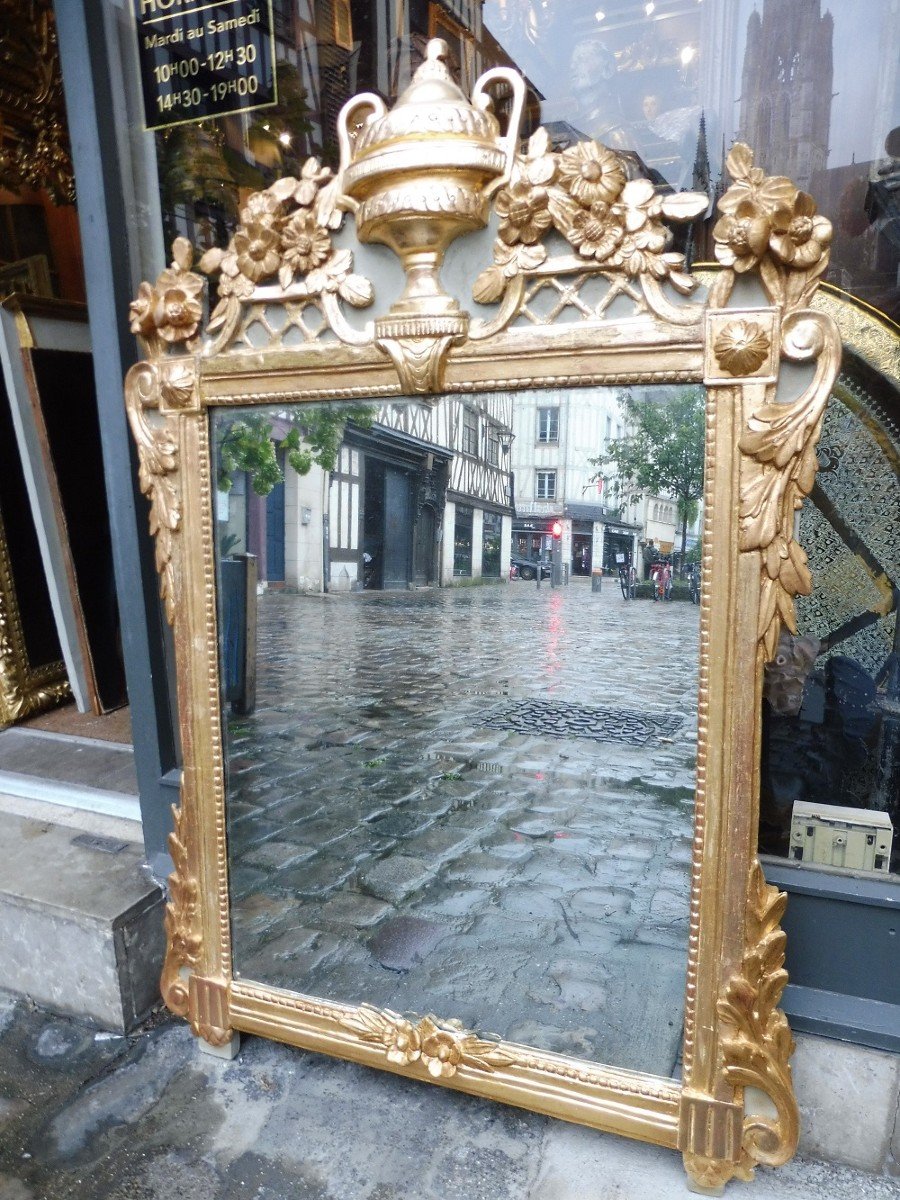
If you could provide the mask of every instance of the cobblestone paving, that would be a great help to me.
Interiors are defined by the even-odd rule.
[[[676,1068],[682,1014],[696,733],[697,607],[683,603],[627,602],[608,584],[599,595],[578,579],[565,589],[531,584],[371,595],[311,597],[280,593],[260,597],[258,705],[253,717],[230,717],[228,802],[235,969],[242,976],[340,1000],[457,1017],[468,1026],[548,1049],[666,1075]],[[557,713],[552,736],[532,720],[516,732],[494,719],[508,710],[539,712],[542,705]],[[603,738],[604,720],[614,737],[617,714],[645,731],[642,746]],[[602,721],[558,720],[592,708],[604,711]]]

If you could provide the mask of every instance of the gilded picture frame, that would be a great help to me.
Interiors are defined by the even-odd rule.
[[[128,375],[125,399],[138,450],[166,613],[174,627],[184,764],[180,807],[175,809],[163,997],[200,1037],[219,1047],[246,1031],[419,1079],[434,1079],[422,1047],[430,1037],[447,1042],[452,1068],[437,1078],[446,1086],[680,1150],[694,1187],[715,1192],[732,1177],[751,1178],[754,1166],[783,1164],[797,1148],[798,1117],[788,1061],[793,1041],[778,1002],[785,984],[782,894],[765,883],[756,852],[761,686],[782,629],[793,627],[793,596],[811,587],[803,551],[794,538],[795,511],[813,482],[821,417],[841,358],[837,326],[810,303],[828,260],[830,225],[788,179],[763,175],[747,146],[735,145],[727,161],[733,184],[720,200],[714,247],[721,266],[702,301],[681,255],[671,252],[669,225],[703,217],[709,199],[692,193],[660,195],[629,159],[590,141],[556,151],[539,129],[522,149],[517,135],[525,87],[512,70],[489,71],[468,101],[448,76],[441,42],[434,42],[410,89],[389,112],[379,97],[364,95],[346,105],[338,122],[343,161],[335,174],[310,159],[301,173],[249,198],[229,247],[205,252],[195,273],[189,243],[177,240],[172,264],[153,285],[144,283],[130,313],[147,355]],[[704,383],[707,399],[698,751],[682,1078],[675,1080],[622,1070],[506,1042],[485,1042],[448,1018],[407,1019],[369,1005],[352,1006],[235,978],[231,961],[225,792],[214,567],[214,497],[208,415],[222,406],[402,396],[550,387],[657,383]],[[449,242],[482,229],[495,225],[493,253],[470,283],[479,321],[443,290],[438,270]],[[353,246],[381,242],[400,257],[407,290],[385,313],[369,280],[353,272]],[[499,78],[513,93],[511,122],[503,135],[490,110],[490,87]],[[590,305],[577,298],[585,279],[603,280],[603,298]],[[218,301],[207,319],[202,311],[207,275],[218,276]],[[784,362],[802,368],[792,395],[785,395]],[[538,309],[533,297],[553,287],[560,302]],[[347,312],[372,306],[378,316],[364,326]]]

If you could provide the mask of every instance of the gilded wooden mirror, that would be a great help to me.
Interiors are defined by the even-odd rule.
[[[176,240],[172,265],[133,302],[132,325],[148,352],[127,378],[128,409],[151,513],[163,602],[175,631],[184,764],[181,806],[175,813],[163,997],[203,1040],[228,1051],[242,1030],[681,1150],[694,1186],[713,1190],[793,1154],[799,1127],[788,1062],[792,1036],[777,1005],[784,985],[783,897],[765,883],[756,855],[761,675],[810,580],[794,517],[816,474],[816,440],[841,351],[835,324],[809,304],[827,263],[830,225],[787,178],[766,176],[743,145],[733,147],[713,238],[720,267],[701,287],[672,248],[672,227],[705,215],[705,195],[658,192],[635,159],[589,141],[556,148],[541,128],[519,143],[524,87],[514,71],[491,70],[465,98],[433,41],[414,81],[390,112],[376,95],[357,96],[338,118],[342,160],[335,174],[317,162],[247,198],[231,243],[204,253],[195,274],[189,243]],[[640,553],[626,504],[599,510],[618,552],[596,594],[588,579],[560,589],[558,548],[510,582],[511,516],[553,496],[544,450],[569,420],[574,451],[600,460],[643,404],[664,413],[705,394],[694,439],[704,441],[700,606],[631,604],[629,574]],[[259,595],[244,537],[265,508],[267,524],[266,590]],[[205,275],[214,278],[217,299],[204,317]],[[509,115],[502,130],[491,105],[501,92]],[[452,588],[482,572],[496,587]]]

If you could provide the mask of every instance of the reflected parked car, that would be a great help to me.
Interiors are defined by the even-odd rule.
[[[552,563],[530,559],[526,557],[513,555],[511,559],[511,577],[527,580],[534,580],[539,569],[541,573],[541,578],[550,578],[552,571]]]

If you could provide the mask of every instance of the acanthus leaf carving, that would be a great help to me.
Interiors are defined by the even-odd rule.
[[[759,861],[754,862],[750,875],[745,942],[747,946],[740,969],[727,983],[716,1008],[727,1029],[722,1039],[723,1078],[742,1095],[745,1088],[754,1088],[764,1092],[775,1108],[772,1114],[745,1113],[741,1155],[732,1172],[743,1180],[752,1180],[755,1165],[779,1166],[790,1159],[796,1149],[799,1133],[799,1119],[796,1099],[793,1092],[789,1059],[795,1046],[785,1016],[777,1007],[788,978],[784,965],[786,936],[780,926],[787,900],[786,894],[766,883]]]
[[[806,552],[794,538],[795,513],[811,490],[818,467],[816,449],[830,389],[840,362],[840,338],[832,320],[821,313],[804,310],[789,315],[782,324],[782,346],[785,356],[799,361],[817,359],[812,382],[797,400],[788,403],[768,402],[753,412],[738,445],[742,453],[739,518],[741,550],[761,552],[762,572],[758,633],[768,660],[775,656],[782,625],[796,633],[793,596],[810,594],[812,583]]]
[[[181,495],[177,480],[178,464],[178,444],[174,422],[168,418],[158,424],[152,424],[147,420],[145,409],[158,403],[157,390],[159,383],[156,372],[148,363],[140,363],[130,370],[126,385],[126,403],[129,422],[138,452],[140,489],[150,500],[150,531],[155,540],[155,565],[160,578],[160,594],[163,601],[168,622],[173,625],[175,613],[176,575],[173,557],[175,550],[175,537],[181,526]]]
[[[168,848],[175,868],[168,878],[169,898],[165,908],[164,925],[167,937],[167,945],[160,986],[163,998],[168,1008],[175,1014],[188,1017],[190,1004],[190,988],[187,978],[190,969],[198,963],[202,946],[199,912],[199,882],[192,873],[188,855],[183,808],[172,806],[173,829],[168,838]]]

